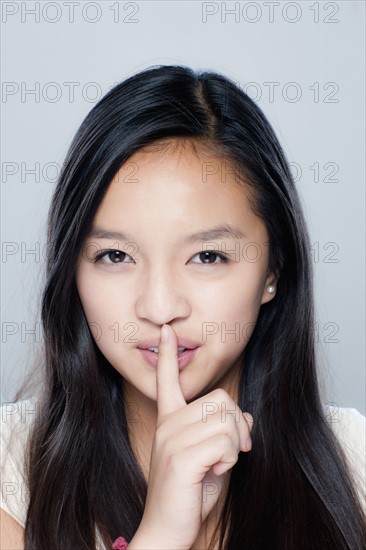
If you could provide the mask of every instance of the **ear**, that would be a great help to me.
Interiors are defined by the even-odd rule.
[[[275,297],[276,293],[279,276],[278,274],[272,272],[268,272],[264,285],[262,297],[261,304],[266,303],[270,301]],[[268,287],[273,287],[274,291],[273,292],[269,292]]]

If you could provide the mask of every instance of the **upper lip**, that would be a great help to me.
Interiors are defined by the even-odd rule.
[[[192,349],[196,348],[200,346],[200,344],[192,340],[185,338],[181,337],[177,337],[177,342],[178,348],[183,348]],[[155,338],[151,339],[147,339],[140,342],[137,347],[140,348],[144,349],[151,348],[158,348],[159,344],[160,338]]]

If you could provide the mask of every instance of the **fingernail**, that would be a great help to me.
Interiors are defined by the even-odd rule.
[[[162,342],[166,342],[168,341],[169,333],[169,329],[168,329],[166,324],[165,323],[162,327],[161,334],[161,338]]]
[[[253,417],[250,413],[246,412],[243,413],[243,414],[248,422],[251,423],[255,422],[254,421]]]

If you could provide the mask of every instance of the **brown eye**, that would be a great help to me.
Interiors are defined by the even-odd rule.
[[[197,254],[195,255],[200,257],[200,260],[202,260],[203,264],[214,264],[229,263],[229,258],[223,254],[213,251],[205,251]],[[220,261],[218,262],[215,261],[216,258],[220,258]],[[210,259],[214,259],[211,262]]]
[[[119,250],[108,250],[96,256],[95,262],[99,262],[103,259],[102,263],[111,264],[126,263],[130,263],[124,261],[126,257],[131,258],[128,254]],[[108,261],[104,258],[107,258],[111,261]]]
[[[126,255],[126,254],[122,252],[117,250],[113,250],[113,251],[108,252],[107,257],[114,263],[121,263]]]

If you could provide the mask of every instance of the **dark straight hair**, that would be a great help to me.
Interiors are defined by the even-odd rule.
[[[46,279],[42,297],[41,313],[44,342],[44,378],[39,410],[29,442],[27,469],[29,500],[25,531],[25,548],[75,550],[95,548],[95,531],[97,526],[107,548],[120,534],[130,541],[141,522],[147,491],[147,484],[130,444],[122,390],[123,379],[99,350],[88,325],[75,284],[76,265],[96,211],[115,174],[133,153],[144,147],[176,140],[201,145],[240,168],[244,190],[251,187],[253,211],[264,220],[269,234],[269,269],[279,274],[275,298],[261,306],[256,325],[247,345],[242,363],[238,406],[254,416],[251,453],[241,453],[230,473],[229,485],[221,519],[216,531],[221,549],[238,550],[362,549],[366,539],[366,520],[346,457],[326,418],[321,400],[315,354],[313,278],[309,238],[299,197],[284,153],[271,126],[261,110],[233,80],[213,71],[195,71],[185,66],[168,65],[151,67],[128,78],[111,89],[91,110],[76,133],[65,159],[49,209]]]

